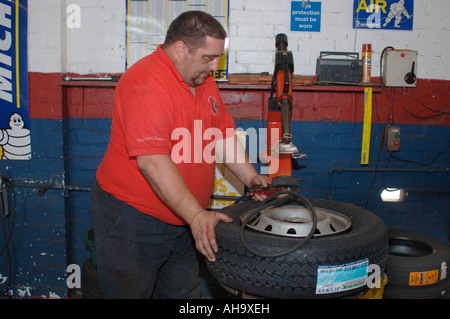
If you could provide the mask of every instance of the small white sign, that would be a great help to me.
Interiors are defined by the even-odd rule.
[[[341,265],[325,266],[318,266],[317,277],[316,294],[327,294],[341,292],[358,288],[366,285],[367,283],[368,270],[369,262],[367,258],[362,260]]]

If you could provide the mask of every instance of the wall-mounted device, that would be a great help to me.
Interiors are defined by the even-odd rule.
[[[397,126],[391,126],[389,125],[385,127],[384,138],[384,147],[387,152],[395,152],[399,151],[400,147],[400,128]]]
[[[410,50],[401,50],[389,49],[384,52],[382,59],[382,77],[383,85],[389,87],[416,87],[416,81],[418,53],[419,52]]]
[[[362,81],[362,72],[363,62],[359,58],[359,52],[344,52],[322,51],[317,59],[316,66],[317,82],[330,82],[353,83],[358,83]]]

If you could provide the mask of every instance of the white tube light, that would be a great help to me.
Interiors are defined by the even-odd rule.
[[[404,200],[406,193],[404,189],[398,188],[385,188],[381,193],[380,195],[383,202],[401,202]]]

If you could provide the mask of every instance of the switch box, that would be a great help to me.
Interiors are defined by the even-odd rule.
[[[418,56],[418,52],[410,50],[399,50],[389,49],[384,52],[382,61],[383,65],[382,70],[382,77],[383,85],[389,87],[416,87],[416,78],[418,63],[417,64]]]
[[[395,152],[399,151],[400,147],[400,128],[397,126],[387,126],[385,127],[384,138],[384,147],[387,152]]]

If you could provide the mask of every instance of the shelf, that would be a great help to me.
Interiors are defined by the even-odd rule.
[[[372,88],[374,93],[378,93],[381,92],[381,86],[375,85],[362,85],[364,84],[356,85],[322,85],[314,84],[312,85],[293,85],[292,89],[295,91],[323,92],[345,92],[349,93],[353,92],[357,93],[360,92],[364,92],[365,88],[370,87]],[[218,82],[218,86],[220,90],[226,90],[265,91],[270,91],[271,86],[266,84],[230,84],[226,82]]]
[[[381,83],[376,82],[351,84],[343,83],[320,83],[315,81],[316,77],[312,76],[293,75],[292,80],[293,85],[292,87],[293,91],[326,92],[363,92],[366,87],[372,87],[375,93],[381,92]],[[217,82],[219,89],[224,90],[267,91],[271,89],[271,84],[272,76],[268,74],[230,74],[228,82]],[[57,84],[64,87],[109,87],[113,88],[117,85],[117,81],[105,80],[100,77],[97,79],[93,78],[90,80],[77,80],[76,78],[68,81],[62,80]]]

